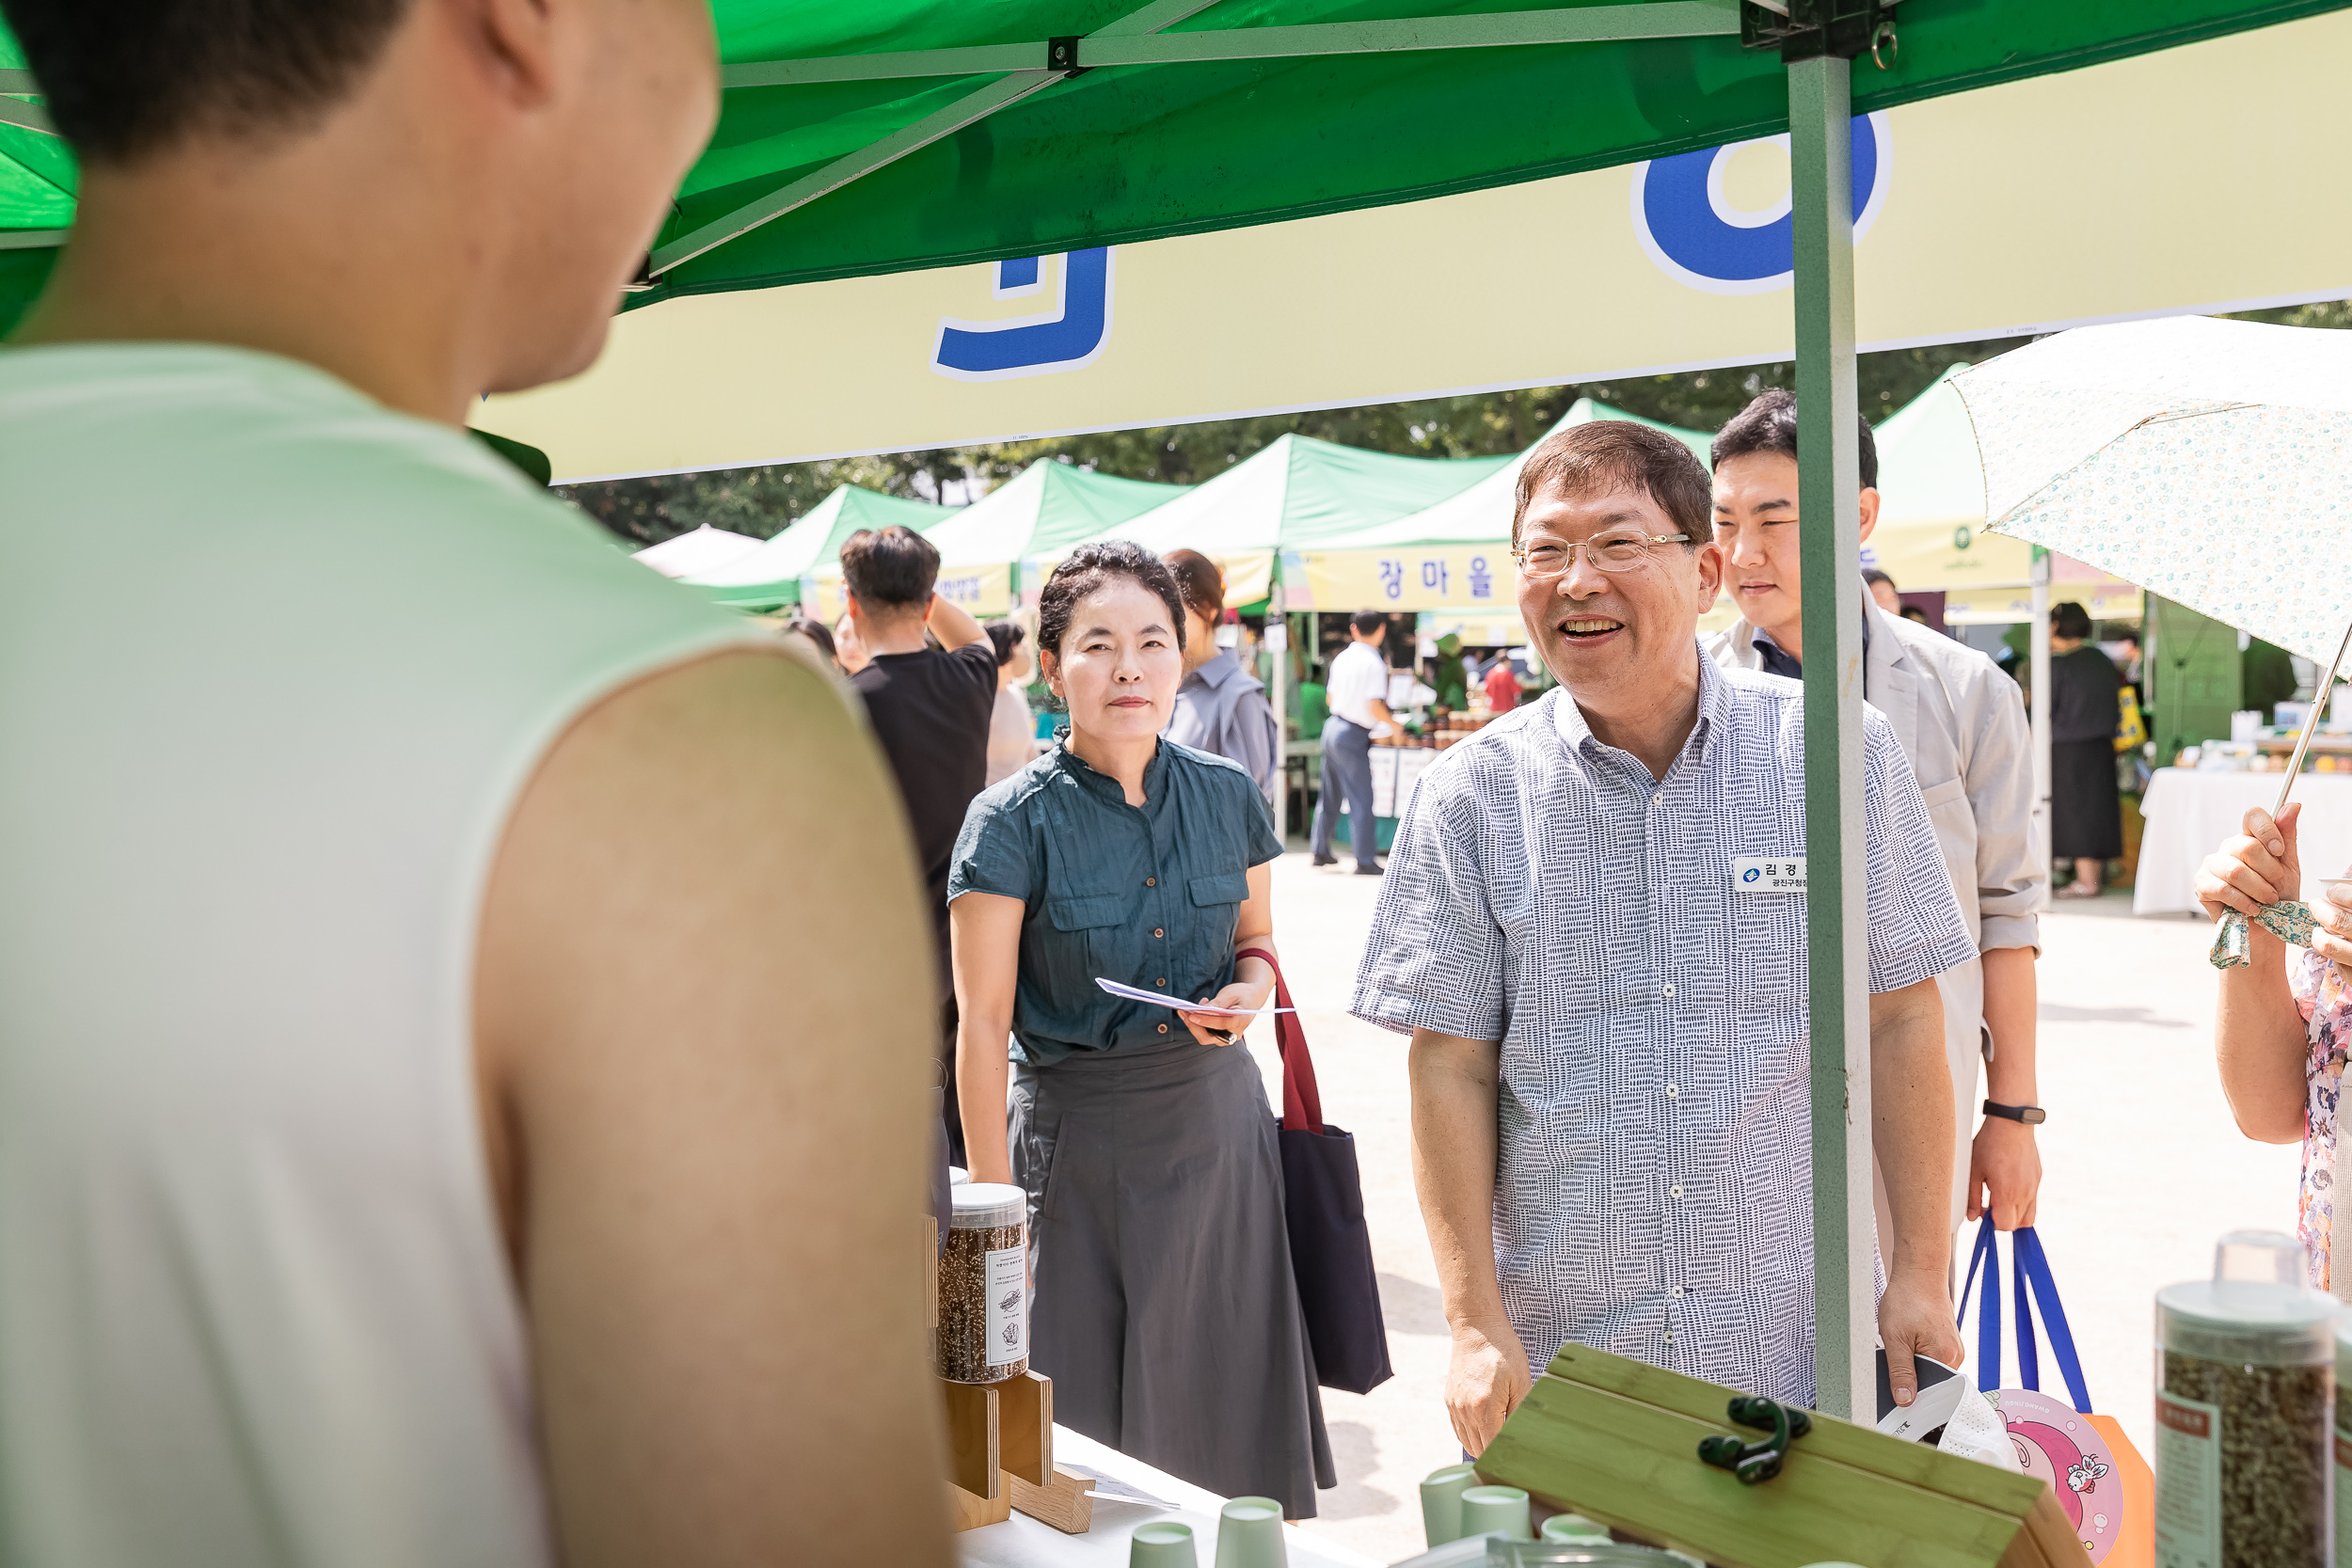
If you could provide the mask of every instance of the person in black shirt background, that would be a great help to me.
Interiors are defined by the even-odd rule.
[[[842,546],[841,560],[851,624],[866,661],[850,675],[899,786],[935,924],[937,970],[943,1005],[942,1060],[953,1062],[956,1019],[948,973],[947,884],[949,862],[968,807],[985,784],[990,723],[997,690],[997,659],[993,644],[976,619],[933,593],[941,556],[936,548],[908,528],[854,532]],[[945,1127],[950,1162],[965,1163],[952,1072],[943,1072]]]
[[[2052,734],[2051,847],[2055,859],[2074,862],[2075,879],[2054,895],[2071,898],[2094,897],[2099,893],[2106,862],[2122,854],[2123,845],[2114,741],[2120,720],[2121,672],[2103,651],[2088,643],[2093,626],[2081,604],[2064,600],[2052,607],[2050,618]]]

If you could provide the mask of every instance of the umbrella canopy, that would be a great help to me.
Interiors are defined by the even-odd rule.
[[[1879,456],[1880,521],[1864,549],[1864,562],[1886,571],[1904,591],[2019,587],[2031,580],[2031,547],[2021,539],[1986,533],[1983,473],[1966,407],[1950,382],[1956,367],[1873,430]]]
[[[721,568],[760,547],[762,540],[705,524],[688,532],[634,552],[633,558],[667,578],[679,578]]]
[[[1008,564],[1034,556],[1056,556],[1079,541],[1103,534],[1184,494],[1188,487],[1113,477],[1051,459],[1039,461],[937,527],[928,537],[942,552],[943,567]]]
[[[920,0],[716,0],[713,8],[727,89],[717,135],[684,182],[652,256],[657,285],[638,300],[1069,251],[1497,186],[1774,135],[1788,129],[1787,84],[1777,51],[1741,47],[1738,9],[1708,0],[1529,8],[1500,0],[1005,0],[966,8]],[[1978,0],[1901,14],[1899,50],[1853,80],[1856,114],[2110,59],[2336,8],[2334,0]],[[16,42],[0,29],[0,330],[12,322],[41,278],[72,211],[77,170],[52,134]]]
[[[2074,329],[1993,359],[1952,379],[1975,425],[1991,527],[2088,562],[2192,609],[2327,665],[2352,622],[2352,334],[2190,317]]]
[[[716,601],[747,610],[766,610],[801,602],[803,578],[820,565],[837,561],[841,546],[857,531],[899,525],[925,534],[958,510],[846,485],[835,489],[803,516],[763,544],[722,566],[689,576],[683,580],[707,591]]]

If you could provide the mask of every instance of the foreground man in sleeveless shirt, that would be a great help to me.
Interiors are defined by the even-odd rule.
[[[477,397],[582,371],[716,110],[716,66],[702,0],[167,0],[134,8],[78,0],[5,0],[5,11],[85,167],[74,239],[0,364],[0,1561],[26,1565],[944,1563],[944,1521],[905,1490],[942,1458],[923,1347],[922,1153],[934,999],[914,870],[877,751],[825,680],[630,562],[460,433]],[[166,635],[143,635],[103,609],[133,559]]]

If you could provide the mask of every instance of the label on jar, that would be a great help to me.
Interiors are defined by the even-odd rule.
[[[2340,1430],[2332,1433],[2335,1468],[2333,1499],[2335,1523],[2336,1560],[2340,1564],[2352,1560],[2352,1438]]]
[[[984,1279],[987,1291],[986,1313],[987,1359],[991,1368],[1021,1361],[1026,1357],[1026,1304],[1025,1248],[1016,1247],[988,1250],[984,1255]]]
[[[2155,1559],[2158,1568],[2221,1568],[2220,1444],[2221,1414],[2218,1406],[2159,1391],[2155,1396]]]

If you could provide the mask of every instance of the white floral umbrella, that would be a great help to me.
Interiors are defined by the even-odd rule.
[[[2329,667],[2317,690],[2328,692],[2352,643],[2352,332],[2282,327],[2192,317],[2074,329],[1997,357],[1952,378],[1973,421],[1986,479],[1988,526],[2079,559]],[[2211,956],[2217,968],[2247,963],[2247,917],[2229,912]],[[2264,923],[2288,941],[2309,943],[2310,910],[2293,902],[2266,910]],[[2316,724],[2305,725],[2273,810],[2284,807]]]
[[[2074,557],[2319,662],[2341,651],[2352,620],[2352,332],[2276,326],[2190,317],[2072,329],[1988,361],[1952,378],[1973,421],[1986,481],[1988,527]]]

